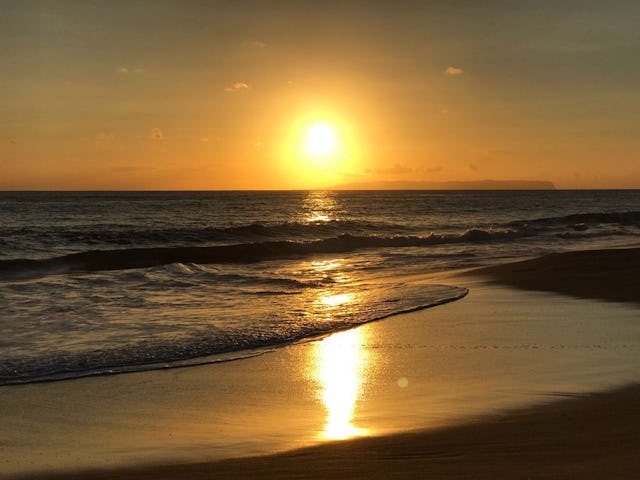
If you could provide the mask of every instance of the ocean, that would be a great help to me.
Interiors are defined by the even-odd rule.
[[[640,190],[616,191],[319,191],[235,192],[0,192],[0,385],[6,385],[237,360],[395,314],[433,306],[465,297],[467,289],[415,280],[427,274],[486,265],[569,250],[636,244],[640,238]]]

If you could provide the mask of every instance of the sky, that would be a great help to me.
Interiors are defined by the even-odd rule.
[[[324,188],[342,184],[414,181],[545,180],[561,188],[640,188],[640,1],[456,1],[283,1],[168,1],[164,0],[36,1],[0,0],[0,190],[207,190]],[[313,139],[309,132],[319,127],[329,134]]]

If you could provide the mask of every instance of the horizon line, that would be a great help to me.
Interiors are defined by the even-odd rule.
[[[489,192],[512,191],[628,191],[640,190],[640,186],[636,187],[597,188],[593,187],[567,188],[498,188],[494,189],[490,188],[342,188],[338,187],[318,188],[302,188],[246,189],[135,189],[10,189],[0,189],[0,193],[106,193],[129,192],[133,193],[140,192],[158,193],[177,192],[299,192],[322,191],[363,192],[372,191],[426,191],[441,192],[445,191],[456,192]]]

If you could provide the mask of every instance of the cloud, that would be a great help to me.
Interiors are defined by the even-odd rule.
[[[150,133],[150,139],[151,139],[155,141],[162,141],[166,138],[165,137],[162,131],[158,128],[153,128]]]
[[[135,68],[126,66],[120,66],[118,67],[117,67],[116,71],[118,75],[126,76],[133,75],[140,75],[144,73],[146,71],[142,68],[136,67]]]
[[[452,66],[448,66],[444,72],[444,73],[451,76],[455,76],[460,75],[464,73],[464,70],[460,68]]]
[[[478,171],[478,166],[472,163],[471,163],[468,165],[469,169],[470,169],[474,171]]]
[[[251,47],[258,48],[264,48],[268,47],[268,44],[264,42],[260,41],[251,41],[250,44]]]
[[[231,93],[244,90],[251,88],[250,85],[244,82],[234,82],[233,84],[225,88],[225,91]]]

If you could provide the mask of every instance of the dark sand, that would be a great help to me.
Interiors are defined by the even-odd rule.
[[[638,285],[640,278],[640,248],[580,251],[549,255],[525,261],[489,267],[472,271],[471,274],[484,276],[498,283],[519,288],[560,293],[579,297],[624,302],[640,303],[640,295]]]
[[[297,478],[323,479],[332,478],[510,478],[623,479],[640,478],[640,386],[633,386],[619,391],[583,396],[469,422],[463,425],[418,433],[409,433],[331,443],[269,456],[235,459],[200,464],[155,466],[50,477],[70,479],[146,479]],[[478,273],[495,281],[512,286],[607,300],[640,303],[640,290],[637,286],[640,270],[640,248],[568,253],[512,264],[482,269]]]

